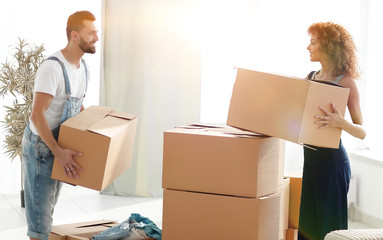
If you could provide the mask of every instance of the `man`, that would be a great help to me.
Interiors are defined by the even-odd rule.
[[[54,156],[59,161],[66,176],[76,179],[82,171],[81,167],[74,161],[74,156],[82,156],[77,152],[63,148],[57,143],[58,134],[61,123],[77,114],[84,109],[82,103],[87,87],[89,74],[85,62],[81,57],[86,53],[95,53],[95,44],[98,40],[97,29],[94,23],[96,17],[88,11],[79,11],[71,15],[68,19],[66,31],[68,42],[65,48],[55,53],[42,64],[36,73],[33,108],[29,123],[25,130],[23,140],[23,166],[25,173],[25,192],[26,212],[28,227],[28,236],[32,239],[47,239],[51,228],[53,211],[61,189],[62,183],[56,180],[51,179],[51,175]]]

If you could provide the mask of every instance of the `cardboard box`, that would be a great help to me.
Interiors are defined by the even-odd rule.
[[[163,240],[179,240],[214,239],[227,240],[240,239],[263,240],[278,240],[279,218],[279,204],[280,198],[279,194],[274,194],[259,198],[248,198],[211,194],[192,192],[173,190],[164,190],[163,207],[163,227],[162,234]]]
[[[285,176],[290,178],[290,182],[289,203],[289,214],[288,227],[290,228],[294,228],[298,229],[299,223],[300,201],[301,201],[302,181],[302,172],[296,171],[293,172],[287,172],[286,171]]]
[[[137,122],[138,117],[134,115],[115,111],[110,108],[98,106],[92,106],[84,110],[74,117],[64,122],[60,129],[58,142],[62,147],[74,150],[82,153],[81,157],[75,157],[75,161],[81,166],[84,171],[80,173],[80,177],[72,180],[64,175],[63,168],[55,158],[52,173],[52,178],[74,185],[78,185],[100,191],[104,189],[121,174],[130,167],[134,144]]]
[[[278,192],[278,165],[283,157],[280,153],[280,139],[242,131],[229,127],[188,126],[170,130],[164,132],[163,171],[162,187],[166,189],[172,189],[250,197],[258,197]]]
[[[285,141],[281,139],[280,138],[279,154],[278,158],[279,160],[278,167],[279,165],[278,174],[278,186],[283,185],[284,179],[284,168],[285,150]]]
[[[106,230],[117,223],[111,220],[99,220],[95,221],[77,223],[53,226],[52,227],[49,237],[49,240],[86,240],[90,239],[95,235]]]
[[[284,178],[283,181],[282,186],[281,184],[278,188],[278,192],[280,195],[280,209],[279,230],[279,239],[281,240],[285,240],[286,238],[286,232],[288,228],[289,204],[289,199],[290,183],[290,179],[288,178]]]
[[[233,90],[227,122],[228,125],[277,137],[294,142],[308,144],[322,147],[339,148],[341,129],[337,128],[325,128],[318,131],[318,124],[315,124],[315,115],[323,115],[323,112],[318,108],[321,106],[331,110],[331,104],[333,101],[340,111],[342,116],[344,116],[349,93],[349,89],[340,86],[330,85],[323,82],[309,80],[266,73],[244,69],[238,69],[236,80]]]
[[[298,238],[298,229],[289,228],[288,230],[287,228],[286,236],[286,240],[297,240]]]

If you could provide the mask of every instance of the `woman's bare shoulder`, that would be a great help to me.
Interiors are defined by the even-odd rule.
[[[342,78],[339,82],[339,84],[347,88],[355,88],[356,86],[355,78],[354,80],[353,78],[349,76],[346,76]]]

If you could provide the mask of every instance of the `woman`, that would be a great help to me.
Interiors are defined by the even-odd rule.
[[[322,240],[329,231],[348,228],[347,203],[347,194],[351,175],[348,157],[341,141],[338,149],[322,148],[313,146],[316,150],[304,147],[304,163],[298,239]],[[359,94],[355,81],[359,76],[355,45],[350,35],[342,26],[329,22],[312,24],[307,30],[311,38],[307,48],[312,62],[320,62],[322,69],[310,73],[307,78],[332,82],[350,89],[347,106],[353,122],[347,121],[341,116],[337,107],[332,102],[331,109],[319,108],[324,114],[315,116],[315,121],[319,129],[330,127],[340,128],[356,138],[364,139],[366,133],[362,127],[363,121],[359,100]]]

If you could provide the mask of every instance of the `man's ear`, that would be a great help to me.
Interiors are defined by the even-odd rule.
[[[79,37],[79,36],[78,32],[73,30],[71,33],[71,40],[75,42],[77,42]]]

